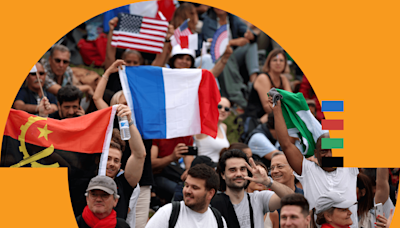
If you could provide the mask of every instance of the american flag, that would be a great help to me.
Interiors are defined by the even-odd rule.
[[[168,22],[163,20],[129,14],[123,13],[118,14],[118,24],[114,30],[113,33],[111,45],[115,47],[127,49],[132,49],[144,52],[153,53],[161,53],[163,48],[168,27]]]
[[[186,19],[176,30],[175,28],[174,35],[176,44],[182,45],[181,46],[181,48],[188,48],[188,36],[192,34],[192,33],[188,27],[188,21],[191,19]],[[175,43],[172,43],[173,46],[175,46]]]

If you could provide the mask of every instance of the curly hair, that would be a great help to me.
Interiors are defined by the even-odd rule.
[[[226,167],[226,161],[231,158],[243,158],[246,162],[247,164],[249,161],[247,156],[242,150],[238,149],[230,149],[226,151],[225,151],[220,158],[217,167],[217,173],[219,174],[220,180],[220,189],[221,191],[225,191],[226,189],[226,185],[225,181],[222,177],[223,173],[224,174]],[[250,171],[248,171],[248,176],[250,176],[251,178],[252,175]],[[249,180],[244,188],[246,189],[249,183]]]
[[[203,163],[202,164],[198,164],[194,166],[189,169],[188,174],[189,175],[194,178],[202,179],[206,181],[205,188],[208,190],[214,189],[216,194],[219,186],[219,179],[218,175],[213,168]]]

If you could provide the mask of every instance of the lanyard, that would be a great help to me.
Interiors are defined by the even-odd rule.
[[[254,224],[253,211],[252,205],[251,205],[249,193],[247,193],[248,202],[249,206],[250,216],[251,224],[251,228],[254,228]]]

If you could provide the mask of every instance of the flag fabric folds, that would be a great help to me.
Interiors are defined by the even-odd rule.
[[[186,49],[197,50],[198,46],[198,38],[197,34],[193,34],[189,28],[188,23],[190,19],[186,19],[179,27],[175,29],[173,38],[171,40],[171,44],[173,47],[179,44],[183,50],[185,47]]]
[[[113,128],[113,124],[116,108],[111,107],[106,109],[101,110],[79,117],[60,120],[35,116],[23,111],[11,109],[6,125],[3,137],[1,154],[0,167],[45,167],[68,167],[68,177],[71,202],[76,216],[82,213],[82,211],[86,204],[84,193],[91,178],[97,175],[105,175],[109,147]]]
[[[229,24],[224,24],[226,25],[223,25],[219,28],[217,30],[214,34],[213,39],[211,45],[210,51],[213,61],[216,62],[219,58],[225,51],[229,41],[228,29]]]
[[[168,26],[168,22],[163,20],[152,18],[129,14],[123,13],[118,14],[118,24],[114,30],[111,43],[112,46],[125,49],[132,49],[144,52],[153,53],[161,53],[163,48],[165,39],[167,32]]]
[[[208,70],[194,69],[173,69],[149,66],[138,66],[136,67],[124,67],[119,73],[123,89],[128,105],[132,110],[134,121],[139,131],[144,139],[158,139],[173,138],[198,134],[203,133],[215,138],[217,134],[217,127],[219,114],[217,106],[220,100],[220,96],[214,76]]]
[[[289,135],[292,137],[300,138],[303,148],[302,152],[304,156],[308,157],[314,155],[315,146],[318,139],[321,135],[329,132],[325,130],[322,130],[322,126],[318,121],[313,115],[309,109],[308,105],[302,93],[293,93],[280,89],[276,89],[283,97],[281,100],[281,104],[282,112],[288,131]]]

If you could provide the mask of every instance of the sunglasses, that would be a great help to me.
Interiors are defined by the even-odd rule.
[[[38,75],[42,76],[46,74],[45,72],[37,72]],[[29,73],[30,76],[36,76],[36,73]]]
[[[230,111],[230,108],[226,107],[221,106],[223,105],[218,104],[218,109],[224,108],[225,111],[228,112]]]
[[[64,60],[56,58],[54,58],[55,62],[58,63],[63,62],[65,64],[69,64],[70,61],[68,60]]]

